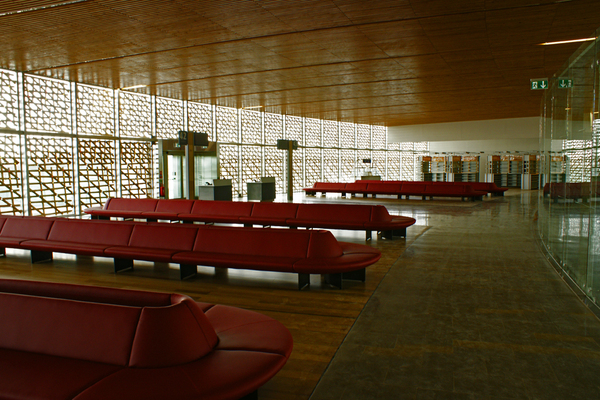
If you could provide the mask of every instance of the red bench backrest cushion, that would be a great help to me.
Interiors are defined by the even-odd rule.
[[[192,249],[198,228],[194,226],[169,226],[168,224],[148,225],[139,224],[134,226],[129,242],[129,246],[133,247],[152,248],[188,251]]]
[[[300,258],[306,258],[310,236],[310,231],[273,228],[264,229],[252,228],[204,227],[200,226],[194,246],[194,251],[236,254],[242,254],[250,256],[265,256]]]
[[[136,211],[141,212],[150,211],[154,211],[158,202],[157,199],[146,198],[142,199],[128,198],[110,198],[105,205],[104,210],[125,211]]]
[[[370,222],[372,206],[366,205],[354,205],[332,204],[322,204],[306,203],[304,204],[299,204],[298,207],[297,219],[305,220],[336,221],[347,221],[351,215],[352,221],[363,222]]]
[[[196,200],[192,209],[191,214],[222,216],[250,216],[252,209],[254,203],[248,202],[218,201],[208,201]]]
[[[258,203],[254,203],[251,213],[252,217],[279,218],[295,218],[297,213],[298,204],[292,203],[279,203],[262,202]]]
[[[71,242],[91,244],[97,244],[117,246],[124,246],[128,244],[132,230],[134,225],[129,223],[116,224],[97,221],[66,219],[56,219],[51,229],[47,239],[53,241]]]
[[[29,217],[27,218],[8,218],[5,222],[0,233],[0,237],[9,237],[33,239],[46,239],[51,227],[55,220],[53,219]]]
[[[189,213],[192,208],[194,204],[194,200],[178,199],[170,199],[166,200],[159,200],[154,211],[158,212],[173,213]]]

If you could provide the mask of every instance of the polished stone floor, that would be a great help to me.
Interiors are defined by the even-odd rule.
[[[600,399],[600,322],[558,276],[536,243],[537,192],[510,190],[505,197],[488,198],[482,202],[382,201],[392,213],[415,216],[426,229],[409,245],[382,280],[346,337],[311,396],[310,400],[393,399],[554,399]]]

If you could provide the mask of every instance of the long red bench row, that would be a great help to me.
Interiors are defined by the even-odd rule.
[[[555,201],[562,199],[569,199],[586,201],[590,198],[600,197],[600,182],[591,182],[573,183],[561,182],[559,183],[547,183],[544,185],[543,192],[544,196],[548,196]]]
[[[324,204],[296,203],[250,202],[156,199],[109,198],[102,209],[92,208],[83,210],[94,218],[106,218],[115,217],[154,220],[178,220],[187,222],[224,223],[237,223],[250,226],[254,224],[268,226],[278,226],[332,229],[365,230],[367,239],[371,238],[371,231],[381,231],[384,238],[390,238],[394,235],[406,237],[406,228],[416,222],[415,218],[400,216],[391,216],[383,205]]]
[[[344,196],[348,193],[352,195],[361,194],[365,197],[381,195],[392,195],[397,196],[399,200],[404,197],[408,199],[412,196],[419,196],[424,200],[427,198],[432,199],[435,197],[459,197],[463,200],[468,198],[481,200],[489,192],[487,191],[473,189],[472,183],[451,183],[439,184],[442,182],[405,182],[383,181],[364,181],[360,180],[352,183],[343,183],[315,182],[312,188],[303,188],[307,195],[314,195],[318,192],[323,193],[339,193]]]
[[[180,275],[183,279],[197,274],[197,265],[298,273],[300,290],[310,284],[310,274],[324,274],[328,283],[341,288],[343,278],[365,281],[365,267],[377,262],[381,256],[380,251],[369,246],[337,241],[331,232],[323,230],[306,230],[270,229],[157,223],[129,223],[125,222],[33,217],[12,217],[0,216],[0,255],[4,255],[6,247],[30,250],[32,262],[51,261],[53,252],[114,258],[115,272],[133,269],[133,260],[139,260],[180,264]]]
[[[215,400],[257,398],[257,390],[279,372],[288,360],[293,348],[293,339],[287,328],[272,318],[255,312],[227,306],[196,302],[184,295],[65,284],[1,279],[0,288],[0,398],[52,400],[62,399],[91,400],[104,399],[121,400],[172,399]]]

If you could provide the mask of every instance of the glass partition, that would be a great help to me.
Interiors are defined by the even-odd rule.
[[[549,80],[549,87],[545,92],[541,108],[540,143],[543,165],[544,190],[540,194],[538,227],[542,242],[565,276],[581,290],[593,304],[597,304],[600,287],[600,211],[600,123],[598,103],[598,75],[599,46],[597,41],[584,43],[569,59],[565,65]]]

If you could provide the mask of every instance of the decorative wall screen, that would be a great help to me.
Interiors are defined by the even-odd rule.
[[[310,147],[317,147],[321,146],[321,125],[320,120],[305,118],[305,146]]]
[[[224,107],[216,107],[216,113],[217,141],[224,143],[235,143],[239,142],[238,137],[238,120],[237,118],[238,114],[236,109]]]
[[[108,198],[116,196],[116,156],[115,141],[111,140],[79,140],[78,153],[79,168],[80,206],[84,208],[103,206]]]
[[[77,86],[77,108],[76,112],[77,122],[77,133],[81,135],[100,135],[115,136],[115,122],[114,93],[112,90],[82,85]]]
[[[339,150],[335,149],[323,149],[323,181],[328,182],[340,182],[339,169]],[[312,182],[310,185],[307,184],[307,186],[312,186]]]
[[[355,148],[355,132],[354,125],[349,123],[342,122],[340,125],[340,147],[347,148]]]
[[[242,146],[241,162],[242,166],[242,181],[240,190],[243,196],[247,194],[247,183],[254,181],[259,180],[261,176],[262,158],[261,152],[262,148],[258,146]]]
[[[254,144],[262,144],[262,127],[261,114],[255,111],[241,110],[241,133],[243,143]]]
[[[366,125],[357,125],[356,128],[357,134],[356,132],[357,140],[357,146],[358,148],[367,149],[371,148],[371,133],[370,126]]]
[[[147,95],[136,94],[124,92],[120,92],[119,97],[119,128],[121,137],[126,137],[149,138],[152,136],[152,112],[151,97]]]
[[[44,136],[30,136],[26,138],[27,144],[27,158],[29,198],[29,204],[31,211],[31,215],[54,216],[75,213],[73,156],[72,147],[72,138]]]
[[[276,180],[276,190],[279,194],[284,192],[283,175],[283,169],[284,157],[285,151],[278,149],[274,147],[264,147],[264,172],[265,176],[270,177],[274,177]]]
[[[278,140],[283,138],[283,116],[278,114],[264,113],[264,144],[269,145],[276,145]]]
[[[124,140],[120,142],[120,153],[121,157],[120,161],[121,169],[121,196],[125,197],[140,198],[153,197],[153,189],[154,185],[153,172],[153,147],[151,142],[144,142]]]
[[[371,127],[372,131],[372,148],[375,149],[386,149],[387,140],[386,133],[386,128],[382,126],[373,126]]]
[[[156,98],[156,137],[159,139],[174,139],[178,137],[178,132],[183,129],[183,119],[184,113],[183,101],[164,98]]]
[[[285,128],[285,138],[289,140],[297,140],[299,145],[303,145],[302,134],[302,119],[298,117],[287,115],[289,116],[285,116],[285,121],[286,125]]]
[[[27,101],[25,104],[25,129],[34,131],[45,132],[71,132],[71,111],[70,88],[69,82],[46,78],[25,75],[24,88],[24,96]]]
[[[10,71],[0,70],[0,128],[7,128],[16,130],[19,129],[19,103],[17,73]]]
[[[234,196],[240,191],[239,185],[239,146],[235,145],[220,145],[218,153],[220,170],[220,179],[231,179],[233,188],[232,188]]]
[[[372,149],[381,149],[372,155],[377,165],[386,159],[397,160],[400,152],[385,151],[387,131],[385,127],[372,126],[237,109],[92,86],[0,69],[0,175],[0,212],[8,214],[43,215],[75,215],[85,208],[103,205],[108,197],[117,196],[140,198],[158,196],[158,140],[175,138],[178,131],[184,128],[209,134],[209,140],[217,142],[220,179],[232,179],[234,194],[245,194],[247,182],[265,176],[275,177],[277,193],[285,192],[285,151],[276,149],[277,139],[298,140],[300,148],[293,152],[293,190],[297,191],[320,180],[349,182],[354,180],[358,157],[369,154]]]
[[[213,107],[207,104],[188,102],[188,129],[191,131],[207,133],[210,141],[215,141],[213,122]]]
[[[355,158],[356,152],[353,150],[345,150],[341,149],[340,152],[340,178],[342,182],[352,182],[355,180],[355,176],[354,172],[356,160]]]
[[[323,120],[323,147],[339,147],[339,138],[338,123],[334,121]]]
[[[321,149],[315,148],[305,148],[304,150],[305,164],[305,186],[308,187],[312,186],[314,183],[321,180]],[[298,157],[295,154],[294,157]]]
[[[18,215],[23,213],[23,206],[22,202],[23,194],[23,188],[21,184],[22,168],[19,135],[5,134],[0,136],[0,214]]]

